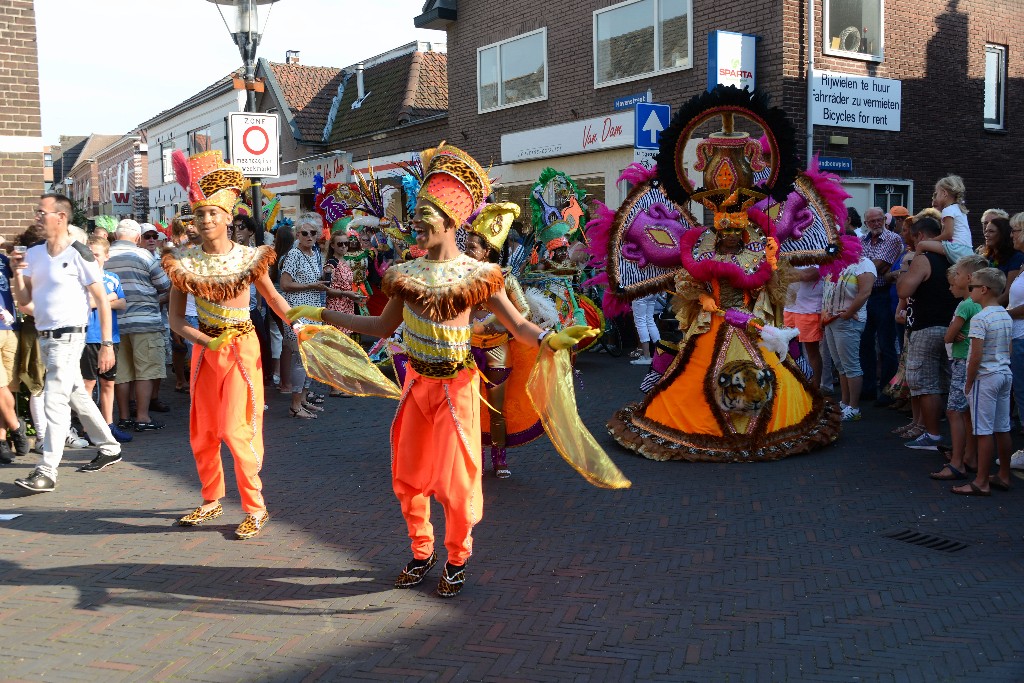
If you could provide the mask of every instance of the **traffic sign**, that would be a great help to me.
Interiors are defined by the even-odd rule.
[[[229,152],[231,163],[241,168],[245,177],[279,177],[279,118],[277,114],[236,112],[228,114],[230,148]]]
[[[637,103],[635,110],[635,140],[634,145],[635,149],[658,149],[660,144],[660,133],[668,127],[671,117],[671,108],[669,104],[651,103]]]

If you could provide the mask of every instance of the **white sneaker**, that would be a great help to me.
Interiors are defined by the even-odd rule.
[[[71,427],[66,439],[66,447],[71,448],[85,448],[89,446],[89,442],[86,438],[79,436],[75,428]]]
[[[630,361],[630,364],[635,365],[652,365],[652,358],[646,358],[642,357]]]
[[[1011,469],[1024,470],[1024,450],[1018,450],[1011,455],[1010,462]]]

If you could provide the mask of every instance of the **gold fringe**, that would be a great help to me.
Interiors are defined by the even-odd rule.
[[[456,284],[442,287],[428,287],[416,279],[393,268],[387,270],[382,283],[382,292],[389,297],[396,296],[421,308],[423,316],[438,322],[451,320],[467,309],[484,303],[492,296],[504,288],[504,277],[499,267],[492,264],[486,264],[469,277]]]
[[[174,248],[166,248],[162,257],[162,264],[173,286],[179,290],[210,301],[225,301],[235,298],[251,284],[265,275],[278,256],[271,246],[263,245],[257,248],[256,253],[248,268],[236,273],[220,276],[200,276],[184,268],[180,262],[178,250]]]

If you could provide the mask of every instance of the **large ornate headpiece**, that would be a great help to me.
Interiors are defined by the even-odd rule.
[[[200,153],[187,158],[181,150],[175,150],[172,154],[172,163],[177,181],[188,193],[189,201],[194,211],[203,206],[217,206],[231,215],[246,182],[239,168],[224,162],[221,151],[215,150]]]
[[[456,222],[457,227],[463,225],[491,192],[491,184],[487,173],[469,154],[453,146],[442,143],[436,148],[423,151],[420,156],[424,169],[424,178],[417,198],[430,201]]]
[[[498,251],[501,250],[508,235],[513,221],[520,216],[520,208],[517,204],[510,202],[488,203],[473,221],[469,230],[482,237],[490,247]]]

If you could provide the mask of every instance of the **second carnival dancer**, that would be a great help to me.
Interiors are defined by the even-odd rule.
[[[264,388],[259,343],[249,312],[250,283],[254,285],[275,312],[283,318],[290,306],[272,284],[267,272],[276,255],[271,246],[253,248],[232,242],[228,234],[233,208],[242,191],[244,179],[239,168],[224,163],[218,149],[186,158],[179,150],[173,160],[178,182],[187,190],[201,244],[170,249],[161,258],[172,284],[168,314],[172,331],[194,344],[191,369],[190,441],[202,487],[203,504],[177,522],[183,526],[198,526],[224,514],[220,500],[225,494],[224,472],[221,460],[221,440],[227,444],[233,456],[236,481],[246,517],[236,530],[236,537],[243,540],[257,536],[269,520],[259,475],[264,455],[263,440]],[[185,322],[186,295],[194,295],[199,323],[198,329]]]
[[[397,589],[419,585],[436,562],[433,528],[429,520],[430,496],[438,500],[445,512],[445,547],[449,555],[436,591],[440,597],[455,597],[465,584],[465,568],[472,551],[471,528],[482,518],[482,488],[480,382],[470,349],[471,336],[470,315],[473,307],[485,306],[516,339],[535,348],[544,345],[555,351],[565,350],[597,332],[581,325],[554,333],[526,321],[506,295],[503,273],[496,264],[482,263],[458,251],[456,229],[463,226],[490,193],[490,178],[472,157],[458,148],[444,144],[421,155],[425,173],[412,222],[417,244],[427,255],[389,268],[381,285],[389,300],[380,316],[358,316],[301,305],[288,312],[289,319],[319,320],[385,339],[404,321],[404,338],[410,360],[400,404],[391,429],[392,483],[407,524],[413,557],[394,581]]]

